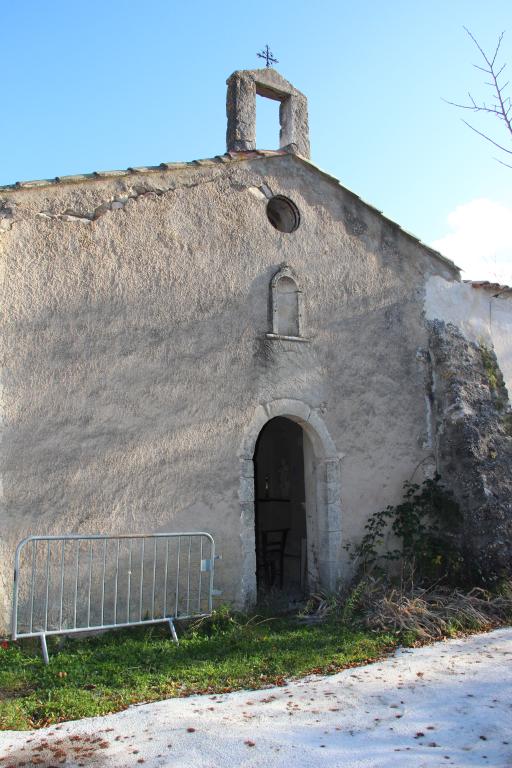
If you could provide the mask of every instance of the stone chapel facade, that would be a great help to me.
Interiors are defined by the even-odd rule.
[[[310,162],[306,98],[272,69],[235,72],[228,81],[228,152],[213,159],[22,183],[0,189],[0,253],[4,271],[2,505],[0,511],[0,628],[8,627],[14,550],[18,541],[29,534],[81,532],[116,533],[204,530],[212,534],[223,557],[215,577],[223,599],[242,607],[252,604],[266,576],[257,562],[259,541],[275,529],[288,532],[286,566],[276,587],[333,589],[352,572],[345,545],[359,538],[369,514],[401,499],[403,481],[432,471],[439,458],[438,429],[444,407],[432,401],[432,326],[443,327],[438,286],[463,290],[457,266],[404,231]],[[255,149],[255,94],[280,100],[281,148],[275,152]]]

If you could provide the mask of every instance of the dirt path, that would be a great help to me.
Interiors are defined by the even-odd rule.
[[[284,687],[214,696],[197,696],[137,706],[115,715],[72,722],[34,732],[0,732],[0,767],[98,766],[122,768],[129,766],[188,768],[290,768],[294,766],[313,768],[437,768],[441,766],[510,768],[512,764],[512,628],[412,650],[403,650],[383,662],[344,671],[331,677],[313,677],[293,682]]]

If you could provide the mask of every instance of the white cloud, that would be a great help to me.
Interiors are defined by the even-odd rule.
[[[432,247],[454,261],[462,270],[462,278],[472,280],[487,280],[512,285],[512,207],[484,198],[479,198],[456,207],[447,217],[447,222],[451,231],[443,237],[433,242]]]

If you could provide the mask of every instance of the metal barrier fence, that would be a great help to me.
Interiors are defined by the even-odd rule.
[[[40,637],[44,662],[49,663],[46,636],[167,622],[174,642],[178,643],[174,619],[188,619],[209,615],[212,610],[215,546],[212,535],[202,532],[112,535],[29,536],[18,544],[15,556],[12,638]]]

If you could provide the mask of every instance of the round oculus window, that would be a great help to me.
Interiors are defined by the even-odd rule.
[[[296,205],[289,199],[280,195],[276,195],[269,200],[267,206],[266,211],[268,219],[274,228],[285,233],[290,233],[295,231],[298,227],[300,223],[300,214]]]

